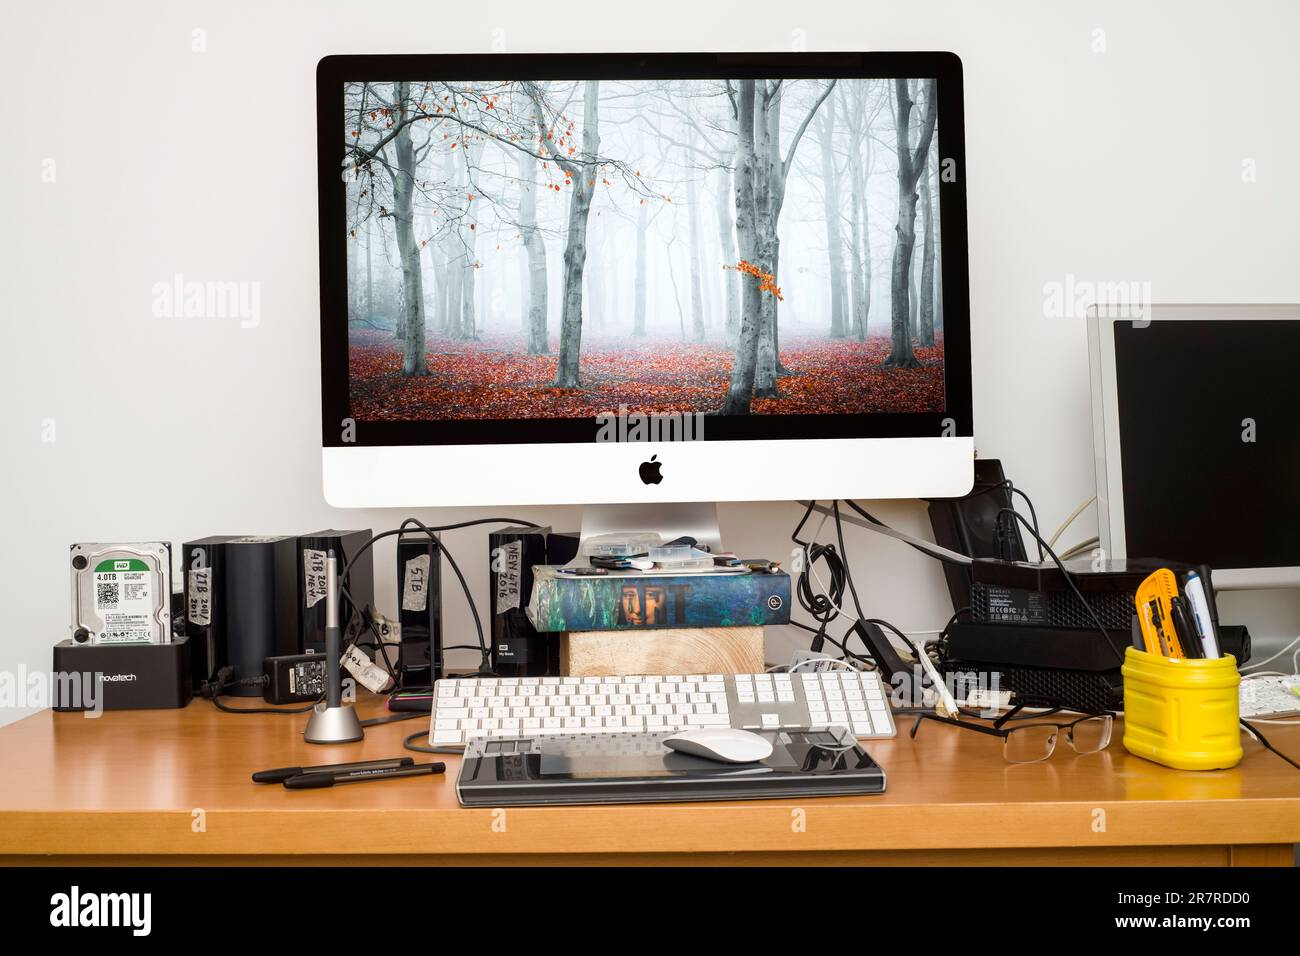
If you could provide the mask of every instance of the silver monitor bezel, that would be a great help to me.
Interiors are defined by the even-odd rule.
[[[1279,320],[1300,321],[1300,304],[1159,304],[1140,306],[1091,306],[1087,312],[1094,465],[1096,477],[1099,546],[1107,558],[1121,559],[1129,557],[1124,524],[1123,474],[1118,415],[1114,341],[1111,326],[1117,321],[1221,320]],[[1221,589],[1300,587],[1300,566],[1243,569],[1215,569],[1213,585]]]

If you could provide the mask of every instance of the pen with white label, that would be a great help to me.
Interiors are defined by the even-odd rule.
[[[1206,659],[1220,659],[1221,654],[1211,615],[1203,581],[1197,573],[1193,571],[1188,573],[1184,589],[1192,610],[1196,626],[1200,633]]]

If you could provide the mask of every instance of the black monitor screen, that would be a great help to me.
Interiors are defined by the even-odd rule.
[[[1300,323],[1280,320],[1160,320],[1142,324],[1115,322],[1114,330],[1126,549],[1129,556],[1207,563],[1216,568],[1300,567],[1300,378],[1296,365],[1300,350]]]

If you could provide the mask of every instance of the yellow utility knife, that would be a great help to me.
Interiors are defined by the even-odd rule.
[[[1144,580],[1136,593],[1135,603],[1144,640],[1148,653],[1182,659],[1185,655],[1173,623],[1170,600],[1178,595],[1177,579],[1170,569],[1162,568],[1155,571]]]

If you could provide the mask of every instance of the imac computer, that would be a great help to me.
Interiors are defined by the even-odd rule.
[[[1300,379],[1295,372],[1295,356],[1300,355],[1300,305],[1159,305],[1147,307],[1138,318],[1126,308],[1093,309],[1088,317],[1100,544],[1108,558],[1151,557],[1211,565],[1216,589],[1300,587]]]
[[[330,56],[318,65],[323,490],[340,507],[702,503],[807,498],[960,496],[972,487],[973,465],[961,61],[949,53],[702,54]]]

